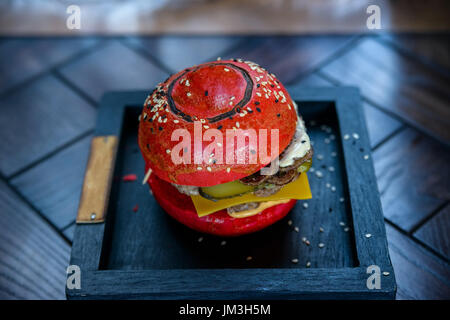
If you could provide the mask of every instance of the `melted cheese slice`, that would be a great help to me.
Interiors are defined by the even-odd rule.
[[[250,202],[257,202],[276,201],[290,199],[304,200],[312,198],[312,196],[306,172],[302,173],[298,179],[284,186],[281,190],[274,194],[267,197],[259,197],[252,194],[251,193],[236,197],[216,201],[212,201],[197,195],[191,197],[199,217],[205,216],[207,215],[232,206]]]

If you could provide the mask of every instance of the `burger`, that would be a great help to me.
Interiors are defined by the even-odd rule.
[[[305,127],[297,106],[277,77],[255,63],[239,59],[225,60],[219,59],[182,70],[171,76],[157,86],[147,98],[139,118],[138,142],[146,165],[144,183],[148,183],[155,199],[168,214],[181,223],[198,231],[223,236],[236,236],[261,230],[281,219],[292,209],[298,200],[312,198],[306,173],[310,166],[313,152]]]

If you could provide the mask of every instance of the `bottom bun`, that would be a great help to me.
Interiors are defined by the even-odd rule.
[[[179,192],[174,186],[152,174],[148,181],[155,198],[160,205],[168,214],[181,223],[195,230],[206,233],[223,236],[237,236],[258,231],[267,227],[286,216],[289,211],[294,207],[296,200],[294,199],[286,203],[275,205],[264,210],[260,213],[246,218],[234,218],[228,215],[226,210],[221,210],[203,217],[198,216],[192,201],[190,197]]]

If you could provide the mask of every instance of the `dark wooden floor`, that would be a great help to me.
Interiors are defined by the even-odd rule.
[[[386,224],[391,257],[396,273],[399,299],[450,299],[450,184],[450,82],[449,35],[399,36],[378,36],[228,37],[171,37],[100,39],[0,39],[0,298],[14,299],[27,298],[64,299],[65,271],[69,257],[75,217],[96,114],[96,106],[103,92],[110,90],[137,89],[150,90],[170,73],[182,68],[219,57],[239,57],[256,61],[276,74],[286,84],[325,86],[354,85],[361,89]]]

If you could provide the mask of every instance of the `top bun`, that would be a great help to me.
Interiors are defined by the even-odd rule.
[[[235,59],[209,62],[186,69],[171,76],[157,87],[146,100],[140,117],[139,134],[139,145],[146,163],[158,177],[171,183],[198,186],[211,186],[236,180],[253,174],[276,158],[289,144],[296,130],[297,116],[294,104],[285,88],[274,76],[253,62]],[[227,129],[238,134],[247,129],[254,129],[258,139],[244,139],[245,143],[239,146],[236,140],[228,145],[226,137]],[[250,163],[249,155],[259,152],[258,143],[260,139],[259,129],[267,129],[267,144],[264,145],[270,158],[262,159],[258,156],[256,163]],[[219,152],[215,153],[208,146],[214,138],[208,141],[204,135],[208,129],[218,129],[209,133],[220,132],[224,135],[219,144],[223,149],[223,158]],[[278,129],[279,145],[277,153],[271,154],[271,129]],[[173,149],[182,139],[178,131],[172,136],[176,129],[182,129],[190,135],[190,141],[181,148]],[[227,146],[234,155],[245,155],[245,163],[226,161],[228,153]],[[185,154],[185,162],[177,164],[172,160],[172,156]],[[194,139],[194,127],[198,138],[200,127],[203,138]]]

